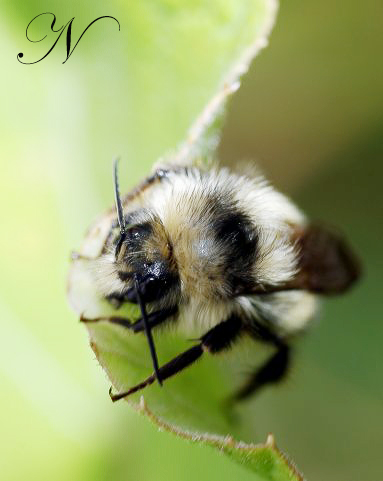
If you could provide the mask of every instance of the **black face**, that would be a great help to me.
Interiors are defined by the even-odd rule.
[[[140,287],[141,297],[144,302],[151,302],[160,300],[166,296],[171,289],[176,290],[179,288],[179,276],[170,267],[170,259],[164,258],[160,251],[158,244],[154,238],[155,235],[153,226],[155,221],[154,219],[140,223],[134,220],[135,215],[131,214],[126,220],[127,229],[123,235],[116,239],[116,262],[118,266],[118,275],[121,281],[126,282],[128,287],[123,296],[125,301],[133,302],[137,302],[137,296],[136,291],[132,283],[136,278]],[[138,216],[142,219],[142,215]]]
[[[149,264],[143,263],[141,270],[136,272],[138,282],[139,282],[142,297],[145,302],[149,302],[158,301],[168,294],[169,290],[178,287],[178,278],[169,272],[166,262],[160,261],[155,261]],[[126,299],[131,302],[136,302],[136,293],[134,289],[129,289],[126,293]]]

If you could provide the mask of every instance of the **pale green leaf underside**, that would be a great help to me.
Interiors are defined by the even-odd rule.
[[[213,158],[219,141],[224,113],[228,98],[239,88],[241,76],[246,73],[251,62],[260,50],[267,45],[267,39],[273,26],[277,9],[276,0],[257,0],[252,2],[234,4],[229,6],[230,2],[220,2],[222,9],[221,13],[225,10],[224,17],[218,18],[211,10],[209,14],[214,14],[210,19],[213,23],[212,28],[204,32],[207,36],[206,40],[208,45],[213,37],[216,44],[217,54],[208,48],[203,50],[214,57],[209,60],[210,65],[206,70],[206,78],[203,78],[200,85],[204,85],[208,95],[201,111],[188,131],[187,138],[179,144],[179,148],[164,158],[172,163],[189,164],[197,159],[202,158],[209,161]],[[201,49],[198,55],[197,65],[199,65]],[[227,24],[221,22],[226,15]],[[221,33],[224,26],[225,34]]]
[[[213,126],[215,115],[221,108],[227,95],[234,90],[236,81],[246,70],[255,53],[265,46],[275,18],[277,0],[249,0],[242,2],[231,0],[196,1],[192,0],[146,0],[127,3],[123,20],[127,34],[124,52],[128,67],[126,73],[126,101],[123,100],[122,109],[126,106],[128,114],[126,128],[133,161],[152,162],[180,145],[176,153],[177,161],[184,162],[192,155],[212,153],[218,140],[217,133]],[[200,139],[208,126],[212,127],[207,138]],[[211,111],[201,118],[201,114],[209,104]],[[186,133],[193,123],[192,127],[184,142]],[[201,139],[201,143],[195,141]]]
[[[192,156],[212,154],[218,140],[218,119],[215,115],[221,108],[228,94],[234,91],[238,77],[246,70],[251,59],[266,43],[275,18],[277,0],[149,0],[129,1],[109,0],[107,14],[117,18],[121,26],[120,31],[115,21],[106,19],[95,23],[86,33],[65,65],[65,72],[80,78],[74,94],[81,96],[81,106],[85,111],[83,121],[92,140],[86,148],[92,158],[92,164],[107,170],[112,155],[121,155],[122,186],[148,173],[154,162],[161,157],[168,159],[168,152],[174,152],[178,162],[185,162]],[[75,18],[72,34],[72,47],[91,20],[106,14],[105,9],[88,2],[76,2],[73,14]],[[26,49],[24,58],[32,60],[44,56],[57,36],[49,31],[49,17],[41,19],[41,29],[48,32],[48,38],[33,45],[25,39],[21,47]],[[52,65],[52,73],[59,76],[56,63],[65,60],[65,35],[63,35],[52,53],[42,66]],[[9,1],[9,7],[24,25],[39,11],[39,3],[33,0],[23,9],[18,9]],[[52,0],[50,11],[54,12],[60,25],[68,21],[68,5],[57,0]],[[70,67],[77,63],[81,72],[81,77]],[[200,117],[206,106],[210,106],[204,116]]]
[[[219,138],[219,129],[225,104],[229,95],[238,88],[240,76],[246,72],[253,57],[264,46],[275,17],[276,8],[274,0],[257,0],[246,2],[217,1],[209,3],[196,2],[177,10],[178,2],[160,1],[156,7],[150,2],[131,2],[131,42],[142,46],[144,38],[148,48],[142,51],[143,63],[131,64],[137,74],[138,81],[148,74],[142,68],[153,63],[153,35],[158,42],[159,24],[167,33],[164,37],[164,51],[173,52],[169,60],[169,68],[173,68],[181,84],[189,74],[195,77],[193,101],[180,106],[190,113],[190,107],[200,106],[201,113],[191,128],[187,139],[169,156],[164,157],[160,162],[170,161],[185,164],[212,157]],[[216,447],[254,471],[259,480],[278,481],[302,479],[276,448],[270,437],[266,444],[256,445],[234,441],[234,437],[241,439],[254,439],[254,422],[243,423],[244,413],[240,410],[229,409],[225,403],[229,396],[242,382],[254,363],[254,345],[244,340],[231,351],[219,356],[204,355],[202,359],[178,375],[166,381],[163,388],[155,384],[130,397],[128,401],[133,407],[147,415],[159,426],[187,439]],[[123,391],[146,378],[153,370],[145,335],[135,335],[123,327],[103,321],[86,324],[93,349],[116,391]],[[78,314],[91,318],[113,313],[112,308],[96,294],[92,272],[92,261],[77,259],[73,263],[70,273],[68,291],[70,302]],[[206,329],[202,326],[194,332],[185,333],[177,326],[164,330],[157,329],[153,331],[160,364],[166,362],[195,343],[191,339],[200,337]],[[100,219],[88,233],[80,252],[85,256],[94,257],[98,255],[115,214],[111,213]],[[189,50],[192,41],[193,48],[185,58],[180,47],[179,58],[167,43],[173,35],[187,42]],[[133,320],[139,316],[136,305],[126,305],[117,312]]]

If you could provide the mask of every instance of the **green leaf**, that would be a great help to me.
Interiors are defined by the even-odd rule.
[[[228,37],[222,51],[218,55],[211,49],[200,49],[198,57],[202,51],[213,57],[207,62],[211,65],[204,73],[199,85],[204,85],[206,89],[206,102],[200,107],[204,107],[188,131],[187,138],[180,144],[178,149],[169,155],[168,159],[170,163],[189,164],[197,159],[210,160],[215,154],[220,138],[220,132],[224,115],[225,107],[229,97],[240,87],[240,77],[247,72],[251,62],[262,48],[266,47],[268,36],[273,26],[277,9],[277,3],[273,0],[262,0],[248,3],[247,5],[236,4],[232,12],[236,17],[246,21],[239,24],[232,19],[227,33]],[[220,26],[216,22],[218,18],[214,18],[215,26],[208,32],[209,36],[220,36]],[[214,62],[218,57],[220,61],[214,69]],[[223,6],[224,2],[220,2]]]
[[[216,435],[202,434],[198,434],[177,429],[172,425],[166,423],[154,415],[147,406],[142,395],[138,408],[138,411],[146,416],[161,429],[172,433],[182,438],[192,442],[204,444],[210,446],[223,452],[239,463],[243,464],[256,473],[260,480],[296,480],[303,481],[303,478],[294,465],[276,446],[273,435],[269,434],[265,444],[256,444],[240,442],[236,441],[232,436],[228,435],[224,437]]]
[[[100,20],[89,28],[66,63],[63,71],[57,68],[66,57],[65,32],[50,55],[40,65],[51,68],[56,82],[62,74],[73,75],[82,82],[76,82],[77,94],[87,106],[84,119],[90,140],[87,151],[94,167],[107,170],[107,159],[116,154],[122,156],[121,169],[125,173],[125,161],[129,166],[127,179],[136,180],[147,173],[157,159],[175,151],[178,161],[183,162],[192,155],[212,154],[218,140],[219,120],[217,116],[228,96],[238,87],[237,79],[247,70],[249,63],[256,53],[265,46],[275,19],[278,0],[146,0],[121,2],[112,0],[108,4],[108,14],[116,17],[121,26],[120,32],[116,23],[109,19]],[[42,17],[34,27],[36,32],[48,34],[46,40],[33,44],[21,36],[20,47],[26,61],[36,60],[46,54],[57,36],[49,30],[50,18]],[[91,3],[77,2],[73,11],[72,48],[88,24],[99,16],[106,14],[105,9]],[[7,1],[7,7],[20,24],[18,28],[22,31],[40,8],[37,0],[33,0],[23,9],[18,9],[14,2]],[[63,25],[70,20],[68,6],[57,0],[52,0],[50,10],[57,16],[57,24]]]
[[[130,137],[129,148],[134,159],[143,160],[147,166],[158,158],[184,141],[187,130],[198,117],[177,156],[181,162],[189,155],[190,144],[195,148],[195,154],[202,152],[197,140],[207,127],[212,125],[227,96],[238,86],[236,82],[242,73],[246,72],[250,61],[258,51],[266,45],[266,40],[274,22],[277,5],[276,0],[254,0],[243,2],[232,0],[195,1],[191,0],[161,0],[157,2],[150,1],[132,2],[127,5],[124,20],[128,34],[125,52],[128,64],[127,77],[128,81],[125,104],[134,115],[127,117],[126,131]],[[209,137],[205,137],[203,145],[211,153],[217,142],[217,133],[213,128]]]
[[[197,7],[176,8],[178,2],[164,1],[155,6],[146,2],[134,3],[131,28],[133,44],[142,43],[144,37],[148,42],[146,54],[151,61],[162,31],[166,31],[165,49],[171,52],[169,67],[177,77],[177,83],[188,85],[192,74],[193,86],[190,90],[192,97],[188,102],[182,102],[181,87],[176,87],[174,95],[179,96],[181,119],[197,117],[186,139],[172,152],[159,160],[159,164],[173,163],[188,164],[213,157],[219,138],[219,131],[227,99],[239,86],[239,79],[247,70],[253,58],[266,43],[276,12],[276,3],[270,0],[255,0],[251,2],[225,2],[221,0],[208,5],[199,2]],[[127,402],[134,408],[146,415],[160,427],[186,439],[215,447],[254,471],[259,480],[278,481],[303,479],[275,445],[271,435],[264,444],[256,445],[242,441],[234,441],[234,437],[246,440],[254,439],[255,433],[253,422],[244,422],[248,413],[243,409],[233,408],[226,402],[232,392],[240,386],[254,359],[254,344],[243,339],[229,352],[216,356],[204,355],[202,359],[178,375],[166,380],[164,387],[154,384],[128,398]],[[116,391],[122,392],[145,379],[153,370],[145,335],[133,333],[124,327],[106,321],[86,322],[92,348]],[[109,211],[88,232],[79,257],[74,260],[70,273],[68,291],[70,302],[77,313],[87,319],[116,315],[133,319],[139,317],[136,305],[127,304],[117,311],[97,295],[94,279],[95,262],[81,257],[97,258],[116,214]],[[192,345],[178,325],[172,330],[153,330],[160,365],[165,363]],[[138,62],[135,82],[144,82],[147,73]],[[199,338],[202,331],[188,332],[189,339]],[[181,40],[175,51],[168,39],[175,42],[178,35]],[[142,134],[146,132],[147,126],[138,124]],[[145,104],[141,106],[144,113],[151,109]],[[156,130],[162,134],[163,126],[159,125]],[[137,12],[145,7],[145,15]],[[197,107],[202,113],[196,117]]]

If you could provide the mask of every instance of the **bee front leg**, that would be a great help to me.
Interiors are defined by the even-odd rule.
[[[181,371],[195,362],[204,352],[208,352],[214,354],[229,348],[232,343],[237,338],[241,331],[242,327],[242,322],[240,318],[234,315],[218,324],[200,338],[201,342],[180,354],[170,361],[159,368],[160,379],[163,381]],[[110,396],[113,402],[126,397],[138,391],[155,382],[157,376],[153,374],[147,378],[147,379],[126,391],[121,393],[112,394],[110,389]]]
[[[129,302],[134,304],[138,304],[138,301],[135,287],[131,287],[124,292],[122,293],[118,292],[114,292],[106,296],[106,300],[112,304],[114,308],[119,309],[124,303]]]
[[[94,322],[105,321],[122,326],[131,330],[135,333],[137,333],[145,330],[144,322],[142,318],[141,318],[134,322],[128,319],[121,316],[102,316],[90,319],[83,316],[80,317],[80,321],[86,323],[90,323]],[[147,315],[148,321],[150,328],[154,327],[164,322],[177,312],[177,307],[175,306],[173,307],[153,312]]]
[[[154,327],[166,321],[178,311],[178,308],[175,306],[170,308],[164,309],[147,314],[148,322],[150,328]],[[140,318],[130,326],[135,333],[145,331],[145,326],[144,322],[142,318]]]
[[[83,315],[81,315],[80,318],[80,322],[87,323],[94,323],[102,321],[106,321],[111,323],[120,325],[131,330],[134,323],[128,319],[123,317],[117,316],[103,316],[92,318],[87,318]]]

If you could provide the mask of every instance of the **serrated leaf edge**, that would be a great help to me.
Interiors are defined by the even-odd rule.
[[[265,443],[254,444],[236,440],[230,435],[222,436],[206,433],[202,434],[193,432],[188,430],[183,430],[168,423],[153,413],[147,405],[142,395],[139,403],[134,403],[127,401],[137,412],[148,417],[150,421],[158,427],[160,431],[166,431],[188,441],[195,443],[203,443],[211,446],[221,451],[225,451],[225,448],[234,449],[243,452],[249,453],[268,448],[274,452],[286,466],[289,470],[291,475],[295,477],[299,481],[306,481],[302,474],[298,470],[296,466],[288,457],[288,456],[277,447],[273,434],[269,433]]]
[[[221,82],[217,91],[191,126],[187,132],[186,141],[182,142],[179,147],[168,155],[159,159],[153,166],[153,171],[167,164],[170,158],[172,164],[184,166],[189,165],[201,156],[200,145],[204,135],[224,109],[226,103],[228,98],[239,89],[241,77],[248,71],[252,61],[260,51],[268,45],[268,38],[272,30],[275,23],[279,5],[277,0],[266,0],[266,20],[261,31],[256,37],[252,43],[246,47],[238,60],[234,62],[228,73]],[[216,140],[209,148],[210,152],[214,152],[219,142],[218,134]]]

